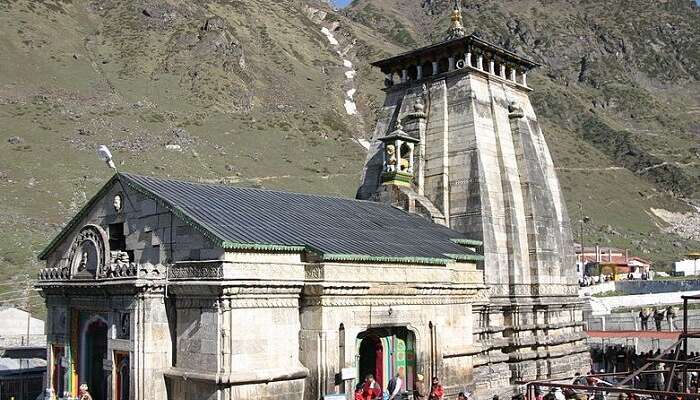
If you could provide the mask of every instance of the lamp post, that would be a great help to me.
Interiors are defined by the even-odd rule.
[[[583,206],[582,201],[579,200],[578,205],[580,217],[580,223],[579,240],[581,248],[581,264],[582,272],[581,270],[582,275],[585,275],[585,268],[586,264],[585,259],[585,248],[583,236],[584,234],[584,224],[590,221],[590,217],[584,216],[583,210]]]

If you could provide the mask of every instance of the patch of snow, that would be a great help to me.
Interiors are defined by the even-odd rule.
[[[347,113],[349,115],[356,115],[357,113],[357,107],[355,102],[351,99],[345,99],[344,105]]]
[[[352,140],[356,143],[363,147],[365,150],[369,150],[370,146],[370,142],[368,140],[360,138],[353,138]]]
[[[339,43],[330,30],[325,27],[321,27],[321,31],[327,38],[330,44],[334,46],[338,46],[340,44]]]
[[[357,115],[358,113],[357,106],[353,98],[357,88],[352,88],[348,90],[347,89],[344,104],[347,115]],[[344,73],[347,80],[352,81],[356,77],[356,72],[353,68],[353,64],[349,59],[344,58],[345,54],[336,49],[336,52],[342,59],[343,66],[347,69]],[[327,38],[330,44],[335,47],[339,46],[339,43],[331,31],[326,27],[322,27],[321,31]],[[360,144],[367,149],[369,148],[369,144],[367,141],[367,146]],[[351,45],[348,49],[352,47]]]

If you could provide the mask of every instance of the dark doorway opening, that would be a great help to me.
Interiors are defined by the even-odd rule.
[[[404,389],[409,392],[414,389],[415,377],[417,372],[416,345],[415,334],[404,326],[388,326],[368,329],[357,336],[358,376],[358,381],[362,382],[367,374],[372,374],[379,385],[385,390],[390,379],[398,373],[404,378]]]
[[[372,374],[379,385],[383,387],[383,347],[380,340],[377,336],[368,336],[362,340],[359,351],[360,357],[360,375],[359,377],[362,381],[367,375]]]
[[[115,386],[116,392],[113,397],[113,400],[129,400],[130,396],[130,371],[129,358],[128,354],[117,353],[115,354],[116,366],[116,384]]]
[[[105,379],[105,374],[103,364],[103,360],[107,359],[107,334],[108,328],[106,322],[101,319],[98,319],[88,325],[85,331],[85,346],[82,357],[85,357],[85,376],[81,377],[81,383],[86,383],[93,400],[107,400],[107,387],[108,383]]]

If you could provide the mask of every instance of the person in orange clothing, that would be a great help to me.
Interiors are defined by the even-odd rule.
[[[361,400],[375,400],[382,399],[382,390],[379,384],[374,380],[374,376],[372,374],[368,374],[365,378],[365,381],[362,388],[362,395]]]
[[[432,378],[432,382],[431,391],[429,396],[429,400],[443,400],[444,396],[444,390],[442,386],[441,384],[440,386],[439,380],[437,376],[436,376]]]

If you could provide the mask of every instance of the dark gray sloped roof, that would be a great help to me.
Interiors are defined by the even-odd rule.
[[[229,249],[243,249],[312,251],[327,260],[407,262],[424,263],[444,263],[450,259],[481,261],[481,256],[458,243],[471,244],[462,234],[421,217],[381,203],[325,196],[190,182],[120,173],[116,176],[122,183],[162,204],[222,248]]]

